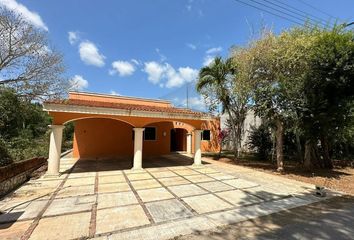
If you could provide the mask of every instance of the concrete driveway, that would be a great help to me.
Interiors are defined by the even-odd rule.
[[[71,239],[86,238],[109,239],[168,239],[187,234],[214,229],[218,227],[260,217],[285,210],[310,204],[337,195],[333,192],[325,198],[314,197],[312,191],[314,186],[241,167],[204,159],[204,166],[191,166],[192,160],[187,156],[176,154],[146,159],[144,161],[145,170],[122,170],[131,168],[131,162],[123,159],[107,160],[77,160],[70,158],[62,158],[61,171],[65,173],[56,178],[42,178],[30,181],[1,201],[0,208],[5,214],[0,215],[0,239],[41,239]]]

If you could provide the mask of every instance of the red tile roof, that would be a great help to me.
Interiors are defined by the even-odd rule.
[[[45,103],[50,104],[71,105],[80,106],[97,107],[110,108],[126,110],[146,111],[151,112],[171,113],[190,114],[200,116],[211,116],[208,114],[203,112],[193,111],[189,109],[180,108],[172,107],[162,107],[145,105],[131,104],[121,103],[103,102],[86,100],[72,99],[67,99],[65,100],[50,100],[45,102]]]

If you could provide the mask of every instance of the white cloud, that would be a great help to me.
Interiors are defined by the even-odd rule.
[[[111,95],[120,96],[122,95],[113,90],[111,90],[110,93]]]
[[[177,70],[167,63],[161,64],[157,62],[151,61],[153,62],[146,62],[145,67],[143,71],[148,74],[148,80],[154,84],[160,83],[160,87],[166,87],[168,88],[179,87],[186,83],[190,82],[195,81],[198,75],[198,70],[188,67],[181,67]],[[165,81],[165,83],[161,83],[161,81]]]
[[[205,111],[207,110],[206,105],[204,99],[200,96],[194,96],[188,98],[188,108],[189,108],[201,111]],[[187,107],[187,99],[185,98],[179,98],[177,97],[173,99],[172,100],[175,106],[183,107]]]
[[[191,43],[187,43],[186,46],[193,50],[196,50],[197,48],[197,46]]]
[[[127,61],[115,61],[112,63],[112,67],[113,69],[108,72],[112,75],[116,73],[118,73],[119,76],[129,76],[133,74],[135,70],[135,66],[131,63]]]
[[[81,75],[75,75],[74,77],[69,80],[70,86],[70,90],[80,91],[86,89],[88,86],[88,81],[84,79]]]
[[[23,19],[29,23],[35,25],[33,26],[46,30],[44,31],[48,31],[48,28],[38,13],[29,10],[27,7],[20,3],[16,2],[16,0],[0,0],[0,6],[3,6],[9,10],[10,10],[22,16]]]
[[[137,65],[140,65],[141,64],[139,60],[133,59],[131,59],[131,63],[132,62]]]
[[[148,62],[144,63],[145,66],[143,70],[145,72],[148,74],[148,80],[154,84],[155,84],[159,83],[162,78],[163,74],[165,70],[165,67],[157,62],[151,61],[152,62]]]
[[[81,42],[79,46],[79,52],[81,60],[88,65],[93,65],[99,67],[101,67],[105,65],[104,58],[105,60],[105,56],[103,54],[99,53],[99,51],[95,44],[87,40],[82,42]]]
[[[203,61],[203,66],[207,66],[211,64],[214,60],[217,54],[221,52],[224,49],[221,46],[217,47],[210,48],[204,53],[206,54]]]
[[[161,63],[162,62],[163,62],[167,60],[167,57],[161,53],[161,52],[159,48],[156,48],[155,50],[158,55],[159,55]]]
[[[186,82],[178,72],[171,66],[167,64],[166,65],[166,72],[165,72],[167,80],[166,87],[169,88],[177,87],[181,86]]]
[[[215,54],[221,52],[223,50],[222,47],[218,46],[220,47],[217,47],[211,48],[206,51],[206,55],[207,54],[211,55],[209,54]]]
[[[209,55],[208,55],[204,57],[203,66],[207,66],[211,64],[214,60],[215,56]]]
[[[70,31],[68,33],[68,39],[70,44],[72,45],[76,43],[80,40],[79,34],[78,32]]]
[[[181,67],[180,69],[179,67],[179,72],[182,78],[183,78],[188,82],[190,82],[196,80],[197,77],[199,72],[198,70],[188,67]]]
[[[206,107],[204,100],[202,97],[192,97],[188,99],[188,104],[189,108],[195,109],[203,111],[205,111]],[[186,100],[184,100],[184,101],[186,105]]]

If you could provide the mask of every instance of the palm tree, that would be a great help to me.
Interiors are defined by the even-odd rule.
[[[238,154],[238,147],[237,132],[236,123],[232,113],[231,101],[230,97],[232,89],[231,89],[234,70],[235,70],[231,59],[224,60],[220,57],[216,57],[212,63],[204,67],[200,70],[199,75],[198,81],[196,85],[196,88],[199,93],[204,93],[210,90],[214,92],[218,102],[220,102],[222,106],[222,111],[227,113],[229,115],[229,119],[231,123],[231,127],[233,132],[232,136],[234,141],[235,149],[235,159]]]
[[[202,68],[199,73],[199,78],[196,87],[198,92],[201,93],[205,89],[213,89],[215,92],[218,99],[221,103],[224,110],[229,106],[229,96],[227,86],[228,79],[232,71],[232,63],[230,59],[224,60],[220,57],[216,57],[213,62],[209,65]]]

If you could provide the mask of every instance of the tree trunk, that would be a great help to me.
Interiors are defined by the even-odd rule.
[[[230,109],[227,107],[225,108],[229,116],[229,119],[231,123],[232,135],[234,155],[234,159],[237,159],[238,155],[238,146],[237,131],[236,124],[231,113]]]
[[[284,170],[284,166],[283,159],[284,161],[283,150],[283,143],[284,127],[283,123],[278,119],[276,121],[276,149],[277,167],[277,171],[281,172]]]
[[[222,158],[221,157],[222,147],[222,141],[220,141],[220,146],[218,155],[218,159]]]
[[[323,152],[323,164],[324,168],[332,169],[333,167],[333,166],[329,152],[329,147],[328,138],[326,136],[322,135],[321,138],[321,144]]]
[[[306,140],[305,146],[304,163],[304,167],[309,170],[311,170],[316,167],[320,167],[320,163],[318,161],[318,157],[315,144],[313,140]]]
[[[311,150],[312,152],[312,145],[311,140],[306,140],[305,147],[304,159],[304,163],[303,163],[305,168],[309,170],[312,169],[313,169],[314,165],[313,164]]]
[[[299,134],[298,133],[294,134],[296,135],[296,139],[297,153],[298,158],[299,162],[303,163],[304,161],[303,156],[302,147]]]
[[[238,122],[238,124],[236,128],[237,136],[236,134],[237,144],[237,155],[238,159],[240,157],[241,149],[241,139],[242,141],[241,136],[242,138],[241,133],[241,128],[240,124],[242,123]]]

